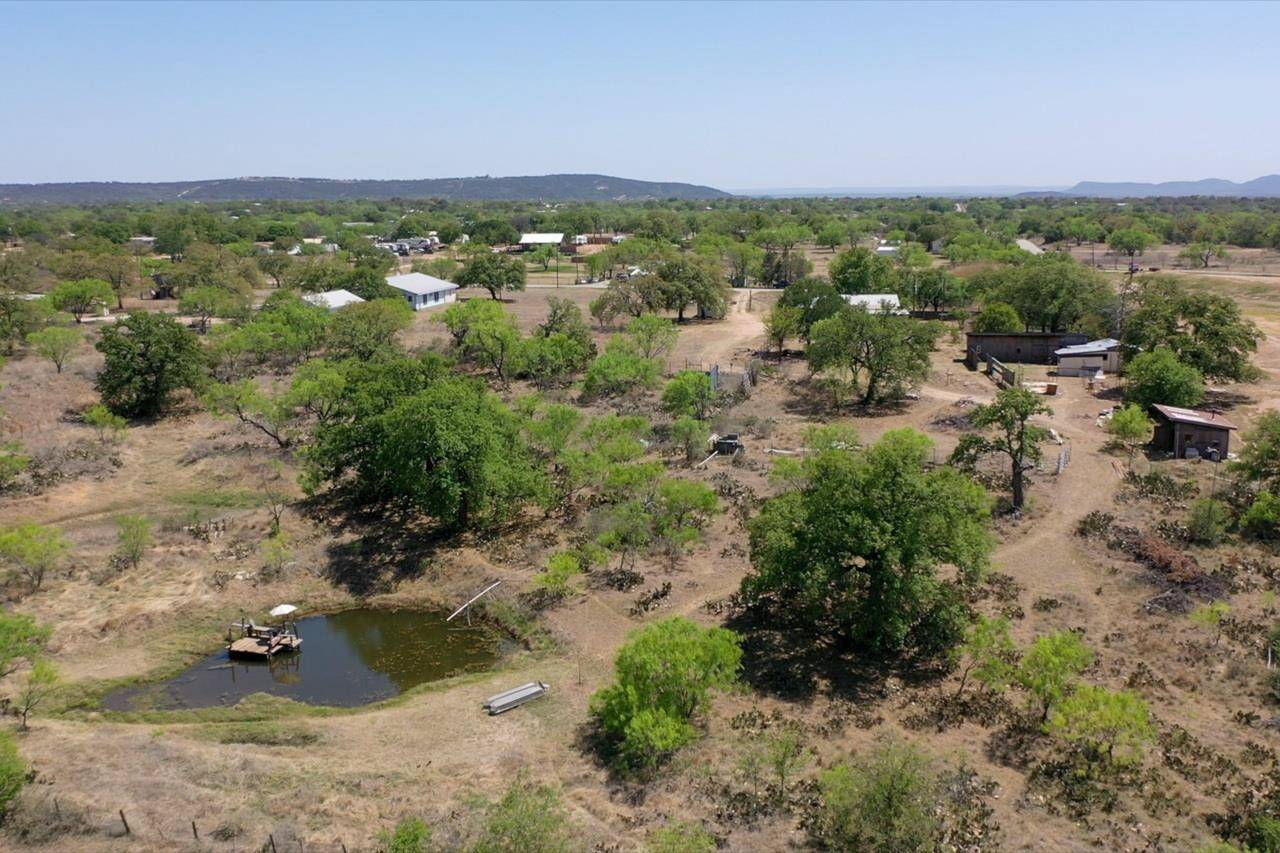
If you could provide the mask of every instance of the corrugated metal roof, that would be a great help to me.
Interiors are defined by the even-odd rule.
[[[1155,405],[1152,407],[1173,422],[1183,423],[1200,426],[1208,426],[1222,429],[1233,430],[1238,429],[1235,425],[1215,413],[1193,410],[1177,407],[1161,405]]]
[[[1079,356],[1104,353],[1114,349],[1120,346],[1120,342],[1116,339],[1108,338],[1096,340],[1081,344],[1068,346],[1055,350],[1055,355],[1060,357],[1067,356]]]
[[[419,295],[426,295],[457,290],[459,285],[425,274],[413,272],[405,274],[395,275],[387,277],[387,283],[392,287],[403,292]]]
[[[558,244],[564,241],[564,233],[536,232],[522,234],[519,242],[521,245],[542,244]]]

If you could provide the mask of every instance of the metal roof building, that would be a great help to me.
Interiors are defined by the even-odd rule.
[[[1155,405],[1151,408],[1156,416],[1156,428],[1152,443],[1158,449],[1173,453],[1177,458],[1203,457],[1215,460],[1228,456],[1230,435],[1239,428],[1215,412],[1208,412],[1163,405]]]
[[[388,285],[402,293],[416,311],[456,301],[456,291],[460,288],[456,284],[422,273],[411,272],[387,277]]]
[[[323,292],[307,294],[302,297],[304,301],[317,306],[325,308],[331,311],[337,310],[351,304],[365,302],[363,298],[345,289],[339,289]]]

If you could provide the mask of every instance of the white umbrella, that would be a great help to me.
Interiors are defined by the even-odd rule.
[[[289,615],[298,610],[297,606],[290,604],[281,604],[272,609],[269,614],[274,617],[281,617]]]

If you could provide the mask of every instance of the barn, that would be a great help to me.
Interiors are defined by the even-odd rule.
[[[1174,454],[1178,458],[1187,458],[1189,449],[1191,458],[1202,457],[1216,461],[1228,455],[1231,432],[1239,429],[1216,412],[1208,412],[1155,404],[1152,409],[1157,424],[1152,442],[1153,448]]]
[[[1068,346],[1086,343],[1089,336],[1079,333],[1053,332],[1022,332],[1014,333],[992,332],[969,332],[966,336],[966,348],[965,363],[972,369],[977,369],[979,363],[990,357],[1002,362],[1032,364],[1049,364],[1053,362],[1056,350]]]

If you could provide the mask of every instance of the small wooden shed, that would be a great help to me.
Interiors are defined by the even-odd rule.
[[[1155,449],[1171,453],[1178,458],[1187,458],[1189,449],[1194,451],[1189,455],[1216,460],[1227,458],[1231,433],[1239,428],[1216,412],[1192,410],[1173,406],[1157,405],[1151,407],[1155,416],[1156,426],[1152,444]]]

